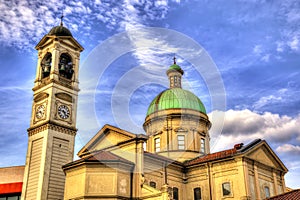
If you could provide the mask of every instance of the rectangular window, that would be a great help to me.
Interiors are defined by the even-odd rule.
[[[178,142],[178,150],[184,150],[185,148],[185,136],[181,135],[179,135],[177,136]]]
[[[222,184],[222,190],[223,196],[226,196],[231,194],[231,192],[230,183],[228,182],[226,182]]]
[[[205,153],[205,139],[201,138],[200,145],[200,151],[201,153]]]
[[[194,189],[194,200],[201,200],[201,188],[199,187],[195,188]]]
[[[173,187],[173,200],[178,200],[179,199],[178,196],[179,196],[178,193],[178,189],[179,188]]]
[[[159,152],[160,150],[160,138],[155,138],[155,152]]]
[[[20,198],[17,196],[10,196],[12,197],[7,197],[7,200],[18,200]]]

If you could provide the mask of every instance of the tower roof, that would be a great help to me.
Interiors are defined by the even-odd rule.
[[[149,107],[148,106],[147,116],[158,111],[170,109],[190,109],[198,111],[203,113],[206,114],[206,110],[203,104],[199,98],[196,95],[189,91],[185,90],[181,88],[181,77],[184,73],[184,72],[179,65],[177,65],[176,61],[176,57],[173,58],[174,61],[173,65],[171,65],[167,71],[167,75],[169,76],[170,82],[170,88],[166,90],[165,90],[156,96],[152,101]],[[177,81],[176,83],[174,82]]]
[[[72,38],[72,34],[67,28],[63,26],[63,20],[64,16],[62,12],[61,18],[60,16],[61,20],[60,25],[58,26],[53,27],[48,34],[48,35],[61,36],[71,36]]]
[[[71,30],[69,30],[61,24],[61,25],[53,27],[49,32],[48,35],[61,36],[72,36],[72,33],[69,31]]]
[[[166,90],[162,92],[153,99],[149,107],[148,106],[147,116],[155,112],[162,110],[178,108],[181,109],[190,109],[198,111],[206,114],[206,110],[203,104],[199,98],[191,92],[183,89],[181,88],[172,88]]]
[[[180,66],[176,64],[174,64],[170,66],[169,69],[178,70],[182,70]]]
[[[167,71],[167,75],[171,72],[175,70],[176,71],[180,73],[182,76],[184,72],[179,65],[178,66],[176,62],[176,58],[174,55],[173,61],[174,61],[173,65],[171,65]]]

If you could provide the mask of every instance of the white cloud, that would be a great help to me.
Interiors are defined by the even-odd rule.
[[[253,49],[253,53],[259,55],[263,52],[262,47],[262,45],[255,45]]]
[[[276,50],[278,52],[283,52],[284,50],[284,43],[282,42],[276,42],[276,47],[277,45]]]
[[[270,58],[271,55],[269,54],[264,55],[261,59],[261,60],[265,62],[269,62]]]
[[[26,48],[29,44],[31,40],[37,40],[37,38],[41,38],[41,34],[46,32],[46,30],[50,31],[50,26],[53,26],[55,24],[48,24],[55,21],[55,20],[51,11],[50,10],[60,6],[60,2],[47,1],[47,5],[42,5],[39,7],[26,1],[6,1],[0,4],[0,15],[1,19],[0,26],[0,42],[4,44],[9,46],[14,45],[18,48]]]
[[[225,112],[224,125],[223,130],[221,136],[217,133],[211,132],[212,139],[217,141],[219,141],[212,145],[214,146],[214,151],[226,148],[232,148],[233,145],[237,143],[247,143],[254,139],[260,138],[272,143],[280,144],[282,145],[290,141],[297,141],[300,145],[300,129],[299,131],[300,123],[300,115],[293,117],[287,116],[285,115],[281,116],[277,114],[266,112],[261,114],[245,109],[243,110],[229,110]],[[208,115],[211,116],[220,111],[215,111],[211,113]],[[214,129],[214,121],[212,121],[212,130]],[[216,137],[220,137],[217,140]],[[215,119],[218,120],[223,120],[221,119]]]
[[[265,96],[260,98],[257,102],[254,103],[254,108],[257,109],[269,104],[276,102],[278,102],[282,101],[282,97],[280,96],[268,95],[270,96]]]
[[[266,106],[277,103],[282,103],[286,98],[289,91],[285,88],[284,88],[277,91],[273,94],[265,96],[262,96],[258,101],[254,102],[253,107],[256,111],[257,110],[265,106]]]
[[[298,154],[299,156],[300,152],[300,146],[296,145],[288,144],[284,144],[276,148],[276,151],[279,153],[285,153]]]
[[[299,41],[298,37],[294,36],[290,42],[288,43],[289,47],[293,50],[298,50],[299,48]]]

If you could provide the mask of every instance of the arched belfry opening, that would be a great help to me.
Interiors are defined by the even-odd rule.
[[[48,52],[44,57],[42,60],[41,65],[42,70],[42,74],[41,75],[42,79],[48,77],[49,77],[51,69],[52,63],[52,54]]]
[[[79,87],[78,73],[80,54],[84,49],[72,35],[72,33],[62,24],[54,27],[39,41],[35,48],[38,52],[37,71],[33,89],[33,100],[31,120],[28,130],[28,149],[26,159],[26,165],[24,171],[24,179],[22,189],[22,195],[21,199],[35,199],[39,200],[50,199],[64,199],[64,195],[65,175],[61,166],[73,160],[74,151],[75,137],[77,131],[76,124],[76,117]]]
[[[70,55],[66,53],[62,53],[59,60],[59,75],[70,80],[71,80],[74,72],[73,68],[73,64],[72,59]]]

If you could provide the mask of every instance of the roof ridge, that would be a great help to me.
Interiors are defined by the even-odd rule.
[[[267,200],[271,200],[277,198],[282,197],[289,194],[294,193],[294,192],[300,192],[300,188],[296,189],[294,189],[292,190],[278,195],[267,198],[265,199]],[[300,197],[300,193],[299,193],[299,197]]]

